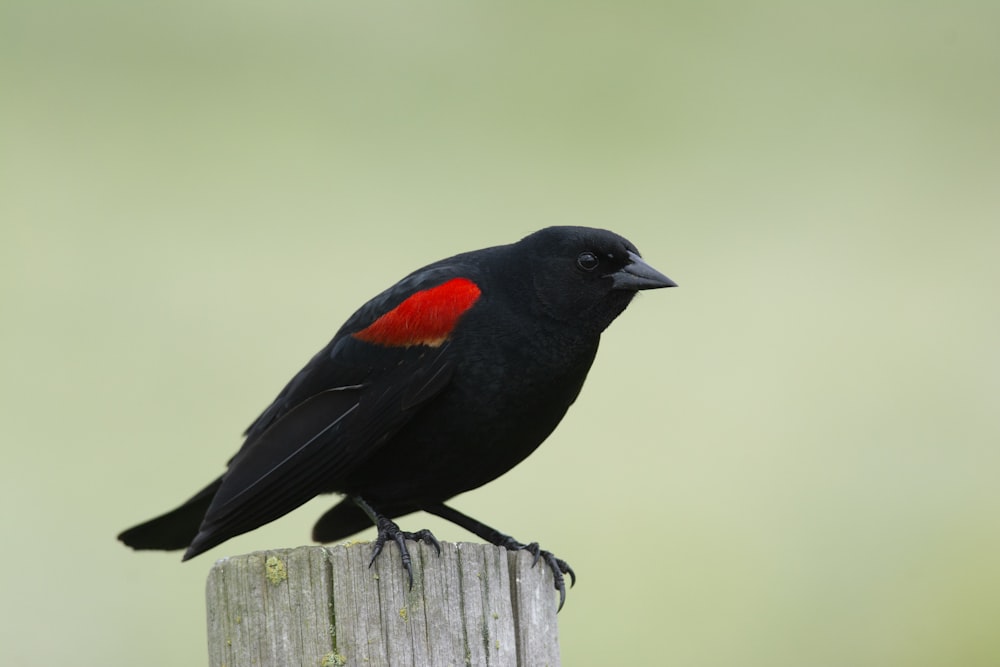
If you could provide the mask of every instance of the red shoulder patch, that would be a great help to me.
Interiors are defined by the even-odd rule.
[[[406,347],[418,345],[438,347],[447,339],[460,318],[479,298],[481,291],[475,283],[465,278],[455,278],[438,286],[414,293],[393,309],[380,317],[367,327],[353,334],[354,338],[365,342],[388,346]]]

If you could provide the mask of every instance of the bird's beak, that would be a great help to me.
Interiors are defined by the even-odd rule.
[[[648,264],[638,254],[628,251],[629,263],[620,270],[609,275],[613,280],[613,289],[636,291],[640,290],[673,287],[678,286],[675,282]]]

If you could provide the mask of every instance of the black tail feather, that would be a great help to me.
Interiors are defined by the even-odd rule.
[[[176,509],[122,532],[117,538],[123,543],[137,550],[177,550],[187,548],[199,532],[199,528],[213,498],[221,485],[221,476]]]

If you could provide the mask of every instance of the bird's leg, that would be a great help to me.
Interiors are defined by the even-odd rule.
[[[410,590],[413,585],[413,576],[411,564],[411,557],[406,545],[406,540],[422,541],[433,544],[439,556],[441,551],[439,542],[429,530],[425,529],[413,533],[402,531],[397,524],[376,510],[360,496],[354,495],[349,498],[368,516],[377,528],[378,534],[374,544],[372,556],[369,563],[370,568],[382,550],[386,542],[390,540],[397,544],[400,551],[402,564],[408,575]]]
[[[554,581],[554,586],[560,595],[559,610],[565,602],[566,592],[564,574],[569,574],[571,581],[570,586],[575,585],[575,574],[571,567],[564,561],[554,556],[551,552],[540,549],[539,544],[535,542],[524,544],[505,534],[443,504],[422,507],[424,511],[436,515],[460,526],[487,541],[497,546],[501,546],[510,551],[526,550],[533,555],[533,568],[541,558],[545,562],[553,573]]]

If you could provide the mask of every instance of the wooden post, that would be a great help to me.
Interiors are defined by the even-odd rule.
[[[370,569],[371,543],[326,547],[312,546],[255,553],[219,560],[211,570],[207,586],[209,658],[211,667],[359,666],[372,667],[454,667],[486,665],[501,667],[555,667],[560,664],[556,620],[557,596],[550,571],[542,561],[532,568],[532,555],[485,544],[443,543],[440,557],[431,545],[409,542],[415,580],[410,591],[396,545],[389,543]]]

